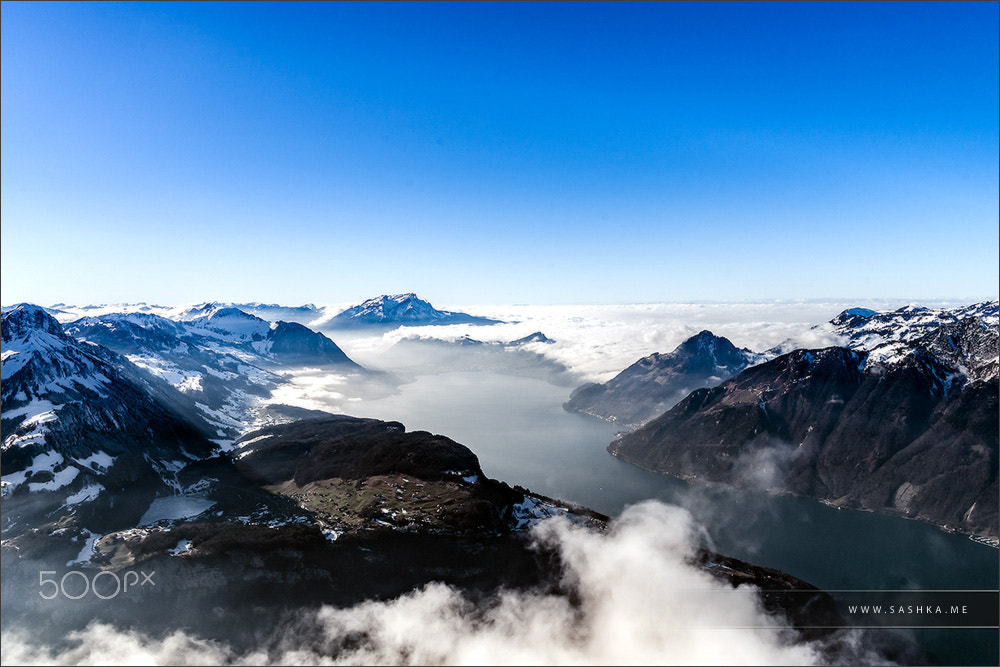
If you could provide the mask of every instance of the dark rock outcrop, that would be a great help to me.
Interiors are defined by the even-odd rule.
[[[251,478],[265,484],[275,484],[293,479],[300,486],[320,479],[333,478],[359,480],[378,475],[401,474],[417,476],[427,480],[482,475],[478,459],[472,451],[448,438],[423,431],[407,432],[401,423],[337,415],[325,418],[305,419],[296,422],[268,427],[247,435],[241,441],[253,441],[241,448],[236,462],[238,469]]]

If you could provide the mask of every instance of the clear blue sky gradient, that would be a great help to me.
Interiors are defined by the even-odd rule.
[[[2,4],[2,302],[68,302],[256,300],[290,303],[355,301],[386,292],[415,291],[437,303],[604,303],[830,297],[995,298],[998,291],[998,120],[998,3],[394,4],[96,4]]]

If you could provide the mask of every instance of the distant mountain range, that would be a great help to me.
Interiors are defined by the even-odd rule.
[[[533,343],[551,344],[555,342],[540,332],[535,332],[526,336],[508,342],[496,341],[484,341],[473,338],[468,335],[463,335],[453,339],[446,339],[424,336],[410,336],[400,339],[399,343],[408,344],[417,344],[438,345],[448,347],[473,347],[501,349],[518,349]]]
[[[441,338],[424,334],[404,336],[382,354],[382,360],[395,370],[403,371],[431,367],[456,371],[493,372],[540,379],[552,384],[562,386],[572,386],[580,382],[580,376],[572,372],[561,362],[546,354],[546,349],[555,342],[540,332],[533,333],[511,341],[483,341],[466,334],[453,338]]]
[[[998,528],[998,306],[996,300],[948,311],[909,307],[886,313],[853,308],[838,315],[830,324],[845,340],[842,347],[794,351],[746,369],[716,387],[695,390],[673,408],[608,446],[611,454],[646,468],[684,478],[763,488],[817,498],[838,506],[868,509],[922,519],[947,528],[997,538]]]
[[[458,312],[439,310],[413,293],[382,295],[342,310],[311,304],[299,306],[284,306],[279,304],[254,302],[242,303],[206,302],[190,306],[177,307],[163,306],[144,303],[75,306],[58,303],[45,310],[64,323],[82,318],[112,314],[150,314],[176,321],[197,321],[223,310],[237,310],[269,322],[282,321],[304,324],[314,329],[342,329],[459,324],[491,325],[502,321]]]

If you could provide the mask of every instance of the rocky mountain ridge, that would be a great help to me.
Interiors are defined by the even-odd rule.
[[[696,390],[672,409],[609,446],[610,453],[648,469],[690,479],[762,488],[812,497],[839,506],[873,510],[921,519],[949,529],[997,538],[998,403],[996,302],[943,314],[910,308],[885,315],[846,311],[833,321],[854,341],[855,347],[797,350],[745,370],[715,388]]]
[[[1000,366],[997,344],[1000,315],[1000,302],[987,301],[953,309],[931,309],[914,306],[908,306],[884,313],[861,309],[848,309],[830,321],[834,331],[845,338],[844,346],[852,349],[869,351],[873,359],[888,364],[896,363],[912,353],[915,347],[926,350],[971,381],[986,380],[998,377]]]

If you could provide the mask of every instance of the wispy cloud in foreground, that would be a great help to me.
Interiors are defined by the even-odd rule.
[[[696,544],[696,528],[686,511],[651,501],[627,509],[608,535],[597,534],[557,518],[535,527],[535,541],[557,549],[565,565],[564,585],[575,595],[507,591],[487,603],[475,604],[455,589],[435,583],[392,601],[364,603],[344,610],[326,607],[306,615],[263,647],[245,653],[177,631],[161,640],[97,623],[69,636],[69,647],[59,652],[33,645],[24,634],[3,633],[3,663],[42,664],[543,664],[817,664],[825,654],[823,645],[798,642],[783,621],[763,612],[752,589],[730,590],[705,572],[685,562]],[[847,657],[848,663],[871,662],[876,656],[856,654]]]

